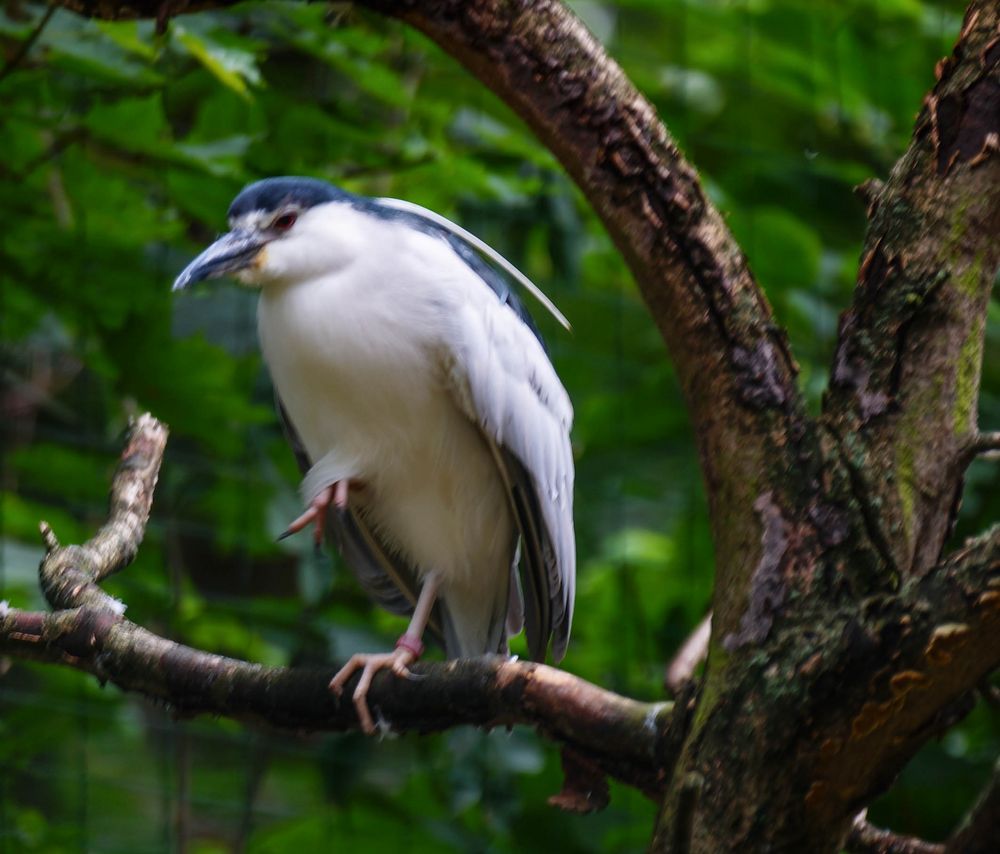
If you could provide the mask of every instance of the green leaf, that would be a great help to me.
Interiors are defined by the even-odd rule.
[[[118,22],[102,21],[96,21],[94,25],[112,41],[127,52],[135,54],[144,59],[151,61],[155,58],[157,51],[152,42],[154,27],[153,22],[123,21]]]
[[[172,41],[180,46],[207,69],[218,81],[247,101],[251,100],[252,96],[248,86],[260,86],[261,79],[255,56],[250,52],[219,44],[206,37],[190,31],[175,22],[171,30]]]

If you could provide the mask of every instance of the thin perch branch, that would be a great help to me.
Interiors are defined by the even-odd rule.
[[[652,794],[661,789],[661,769],[672,764],[684,733],[671,703],[644,703],[617,695],[552,667],[493,655],[473,659],[413,665],[414,679],[400,679],[387,671],[374,678],[368,702],[383,731],[427,733],[469,724],[488,728],[522,723],[536,727],[547,737],[575,748],[608,774]],[[5,608],[0,612],[0,653],[77,668],[124,689],[166,703],[182,715],[212,714],[289,729],[342,731],[359,729],[357,714],[350,700],[340,702],[327,687],[337,668],[297,668],[269,667],[205,652],[160,637],[104,607],[89,605],[48,614]]]
[[[48,553],[40,565],[40,581],[48,599],[58,610],[51,614],[0,607],[0,653],[72,667],[171,706],[182,714],[208,713],[298,730],[347,730],[359,727],[353,702],[339,702],[327,687],[337,668],[267,667],[194,649],[159,636],[124,618],[124,605],[102,591],[97,582],[131,563],[143,538],[168,432],[166,427],[148,414],[135,420],[112,483],[109,521],[84,545],[60,546],[47,524],[41,526]],[[620,696],[551,667],[493,656],[414,666],[412,681],[381,672],[369,691],[369,704],[384,730],[430,732],[465,724],[489,727],[525,723],[574,750],[598,770],[653,794],[659,791],[679,749],[686,724],[684,715],[674,715],[672,703],[645,703]]]
[[[845,850],[851,854],[945,854],[945,847],[939,844],[927,842],[918,838],[896,834],[890,831],[878,828],[868,823],[866,819],[866,811],[862,811],[856,818],[844,845]]]

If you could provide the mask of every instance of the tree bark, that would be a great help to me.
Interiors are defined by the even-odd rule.
[[[824,423],[833,433],[886,557],[885,568],[895,579],[925,570],[937,563],[952,524],[970,446],[978,441],[977,416],[986,312],[1000,256],[1000,159],[996,155],[1000,142],[1000,43],[997,39],[1000,16],[996,2],[972,2],[952,56],[937,63],[937,86],[926,96],[910,146],[885,183],[872,191],[868,207],[869,223],[852,307],[843,315],[829,392],[824,403]]]
[[[554,0],[366,0],[362,5],[401,18],[439,43],[517,112],[557,156],[598,212],[630,267],[673,358],[697,437],[710,508],[717,565],[709,660],[696,697],[653,725],[671,747],[656,774],[663,800],[652,847],[659,851],[781,850],[834,852],[845,838],[858,812],[885,788],[922,743],[966,712],[968,692],[1000,663],[1000,529],[993,529],[941,560],[970,456],[997,446],[976,424],[986,309],[1000,257],[1000,10],[995,2],[972,1],[952,57],[938,65],[938,81],[922,108],[910,146],[884,183],[867,185],[870,221],[852,305],[843,318],[822,417],[808,417],[795,381],[796,365],[740,250],[654,111],[576,18]],[[230,3],[63,0],[65,6],[96,17],[158,17]],[[418,689],[381,680],[378,701]],[[565,763],[571,777],[587,776],[571,750]],[[53,602],[64,608],[84,604],[57,591]],[[580,794],[570,785],[565,802]]]

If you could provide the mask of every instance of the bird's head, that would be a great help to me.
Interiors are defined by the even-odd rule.
[[[229,232],[220,237],[192,261],[178,276],[173,285],[175,292],[202,280],[231,276],[248,286],[265,286],[270,283],[306,278],[313,274],[336,267],[346,250],[344,234],[336,234],[336,210],[348,206],[353,196],[321,180],[298,177],[278,177],[262,180],[247,186],[234,199],[228,211]]]

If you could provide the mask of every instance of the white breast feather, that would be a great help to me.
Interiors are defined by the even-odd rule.
[[[573,408],[541,346],[526,325],[488,289],[443,240],[344,206],[337,217],[325,219],[335,231],[328,239],[385,251],[360,251],[331,273],[293,284],[268,286],[262,295],[259,314],[260,341],[278,393],[312,460],[317,462],[302,486],[308,498],[343,476],[361,480],[374,525],[422,573],[438,569],[445,577],[444,598],[451,594],[473,631],[502,605],[504,611],[515,523],[495,458],[483,434],[513,452],[538,484],[543,513],[556,547],[565,609],[571,608],[575,570],[572,516],[573,465],[569,437]]]

